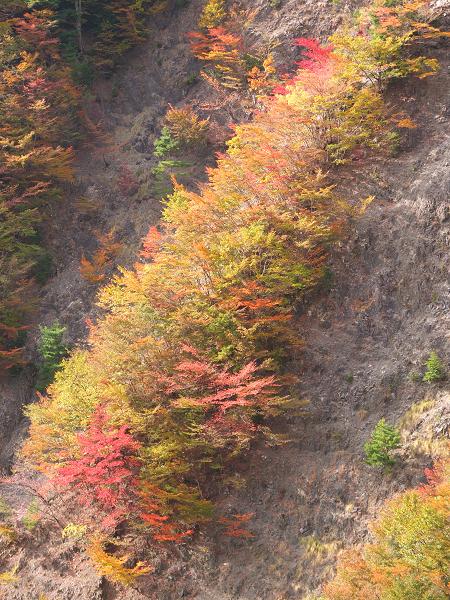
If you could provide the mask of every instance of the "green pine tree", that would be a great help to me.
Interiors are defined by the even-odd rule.
[[[426,363],[426,371],[423,377],[423,381],[430,383],[442,380],[445,376],[445,372],[443,364],[436,352],[431,352],[431,353]]]
[[[398,429],[386,423],[385,419],[381,419],[377,424],[373,432],[369,441],[364,445],[364,449],[366,457],[366,463],[372,466],[379,467],[387,467],[393,465],[394,461],[391,456],[391,451],[399,447],[401,439]]]
[[[39,368],[36,387],[39,392],[44,392],[47,387],[53,380],[55,374],[59,368],[62,359],[67,356],[68,350],[62,340],[67,327],[61,326],[57,321],[50,326],[40,328],[41,336],[38,348],[41,358],[41,363]]]

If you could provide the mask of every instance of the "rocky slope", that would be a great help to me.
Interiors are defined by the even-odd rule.
[[[437,77],[398,83],[389,90],[392,101],[406,110],[417,123],[395,158],[365,165],[357,177],[342,180],[342,188],[359,197],[371,194],[377,197],[333,259],[330,288],[298,314],[298,332],[306,347],[293,361],[293,369],[300,375],[299,396],[310,401],[303,414],[291,417],[277,425],[292,441],[281,448],[256,448],[242,469],[242,484],[224,490],[224,507],[239,513],[255,512],[251,526],[255,538],[248,540],[227,540],[213,531],[201,533],[193,546],[164,549],[152,558],[156,571],[129,590],[116,589],[96,575],[76,542],[61,542],[59,531],[33,531],[19,555],[6,557],[5,565],[19,564],[19,581],[0,592],[6,600],[32,600],[43,594],[50,600],[145,599],[171,600],[180,597],[207,600],[277,600],[306,598],[330,573],[338,550],[367,536],[367,521],[374,516],[385,498],[420,481],[423,467],[429,464],[434,440],[445,435],[449,417],[450,397],[444,385],[428,386],[415,380],[431,350],[436,350],[448,365],[449,316],[450,165],[448,49],[440,42],[432,42],[429,49],[443,64]],[[159,16],[148,43],[130,56],[128,64],[110,81],[99,83],[87,111],[93,120],[102,120],[109,135],[80,154],[77,182],[67,193],[70,203],[55,208],[49,236],[58,271],[43,291],[42,311],[38,322],[50,323],[56,318],[68,326],[68,342],[83,343],[85,318],[97,314],[93,301],[96,290],[79,275],[79,258],[95,246],[94,230],[116,228],[125,248],[118,262],[131,263],[141,236],[159,216],[159,200],[151,193],[149,173],[152,163],[152,147],[168,103],[188,101],[206,112],[205,104],[219,106],[211,115],[221,132],[233,118],[248,118],[250,113],[232,104],[224,109],[203,82],[188,84],[189,75],[199,69],[189,50],[185,33],[194,28],[203,2],[193,0],[185,8],[173,9],[173,15]],[[291,64],[294,55],[289,40],[302,35],[327,36],[343,16],[361,3],[286,0],[277,11],[261,0],[243,3],[253,13],[247,28],[248,42],[256,46],[277,42],[277,64]],[[381,476],[362,461],[362,446],[379,417],[398,422],[406,412],[402,460],[391,475]],[[2,457],[5,465],[22,430],[20,405],[33,399],[28,378],[2,385],[3,439]],[[139,188],[131,197],[119,192],[116,181],[124,165],[138,174]],[[411,406],[425,399],[429,401],[411,412]],[[22,497],[10,499],[20,505]]]

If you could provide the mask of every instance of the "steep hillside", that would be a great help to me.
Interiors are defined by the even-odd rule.
[[[449,325],[450,165],[448,47],[442,39],[423,41],[421,51],[440,59],[440,72],[423,80],[409,78],[390,84],[385,94],[394,107],[404,109],[418,127],[408,130],[395,157],[373,159],[351,170],[342,169],[338,188],[347,198],[375,197],[363,217],[352,220],[347,238],[332,251],[329,281],[296,308],[294,335],[305,342],[290,359],[290,370],[300,378],[295,390],[308,405],[275,421],[273,428],[290,442],[273,448],[257,444],[240,464],[239,478],[222,486],[218,505],[224,514],[253,514],[248,526],[254,536],[246,539],[227,538],[215,524],[200,530],[192,543],[148,548],[141,539],[134,555],[153,564],[154,572],[125,589],[96,574],[78,540],[62,539],[58,527],[36,528],[25,534],[19,548],[2,550],[2,571],[17,566],[18,580],[0,590],[4,600],[71,600],[123,600],[193,598],[200,600],[279,600],[311,598],[331,576],[339,550],[367,538],[367,522],[376,515],[386,498],[423,481],[423,470],[438,453],[448,432],[450,399],[446,383],[424,384],[419,376],[431,351],[436,351],[446,365],[450,364],[448,337]],[[223,92],[192,76],[201,68],[191,52],[186,34],[195,29],[204,1],[171,4],[171,12],[156,16],[148,42],[130,53],[111,79],[97,81],[85,112],[104,131],[78,154],[76,181],[65,188],[69,202],[55,207],[46,233],[57,271],[43,289],[36,325],[59,321],[67,327],[66,343],[84,345],[87,333],[86,320],[100,316],[95,301],[98,284],[87,281],[80,272],[80,260],[96,251],[98,235],[113,230],[122,247],[114,263],[131,267],[149,225],[159,222],[162,194],[155,194],[151,170],[156,164],[152,145],[159,135],[168,105],[193,105],[201,117],[211,119],[215,149],[222,149],[230,124],[251,120],[255,107],[242,104],[238,94],[224,102]],[[323,2],[288,0],[280,3],[242,2],[249,13],[244,35],[250,51],[273,44],[276,65],[290,70],[297,55],[290,40],[302,36],[325,38],[362,2]],[[7,468],[25,432],[22,407],[34,400],[32,369],[15,380],[2,382],[1,463]],[[402,424],[403,445],[393,471],[383,474],[364,463],[362,446],[381,417]],[[197,157],[185,180],[190,189],[214,159],[206,152]],[[10,487],[3,497],[24,513],[30,499],[23,489]],[[449,29],[449,10],[439,0],[439,27]],[[33,330],[27,346],[28,357],[35,359],[37,331]]]

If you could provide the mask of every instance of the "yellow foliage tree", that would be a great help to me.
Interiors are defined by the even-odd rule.
[[[226,15],[226,4],[225,0],[208,0],[204,7],[200,17],[198,25],[202,29],[208,29],[216,27],[225,19]]]

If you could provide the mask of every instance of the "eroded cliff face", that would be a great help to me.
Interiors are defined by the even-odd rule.
[[[348,195],[376,197],[333,258],[331,286],[298,315],[298,335],[306,341],[303,351],[293,358],[292,369],[300,375],[299,395],[310,403],[302,414],[293,415],[277,426],[289,435],[290,443],[274,449],[256,448],[242,468],[242,487],[224,490],[223,508],[241,513],[253,512],[252,540],[228,540],[214,531],[201,532],[193,545],[139,551],[155,566],[154,574],[128,590],[116,588],[95,573],[78,542],[62,540],[59,529],[34,530],[22,542],[18,553],[1,556],[5,565],[18,565],[19,580],[0,592],[6,600],[71,600],[120,599],[277,600],[306,598],[330,575],[338,550],[367,537],[367,523],[387,497],[421,480],[423,467],[429,465],[433,441],[445,434],[448,425],[450,397],[444,386],[425,386],[410,375],[420,371],[430,351],[435,349],[448,365],[449,359],[450,134],[448,46],[433,40],[429,49],[441,62],[440,74],[422,81],[400,81],[388,90],[392,103],[403,108],[417,124],[404,141],[396,157],[366,164],[339,184]],[[159,17],[146,45],[134,51],[112,80],[96,84],[96,95],[86,108],[93,120],[102,120],[109,135],[80,154],[77,181],[67,192],[68,202],[56,207],[48,235],[58,271],[43,291],[39,323],[50,323],[56,318],[68,326],[68,343],[84,343],[86,317],[96,317],[95,290],[79,275],[79,258],[94,247],[94,230],[107,231],[115,226],[124,247],[119,264],[132,264],[141,237],[160,214],[160,201],[152,194],[150,185],[153,145],[168,104],[188,102],[216,123],[218,139],[224,139],[229,123],[251,118],[251,109],[241,107],[238,98],[224,107],[221,97],[202,81],[188,83],[199,67],[191,55],[185,33],[195,28],[203,1],[193,0],[185,7]],[[287,0],[277,10],[260,0],[243,3],[252,15],[247,28],[248,43],[254,47],[277,42],[276,63],[289,67],[295,58],[291,38],[308,35],[324,38],[360,3]],[[380,417],[399,422],[405,413],[403,458],[392,474],[382,477],[363,463],[361,447]],[[2,461],[9,461],[23,431],[21,405],[32,400],[31,375],[2,386]],[[122,194],[116,182],[125,166],[137,173],[138,187],[132,195]],[[27,504],[22,490],[11,491],[9,500],[19,506]],[[449,28],[445,6],[441,1],[440,25]],[[191,176],[200,178],[205,161],[199,160]],[[86,211],[79,198],[87,198],[93,207]],[[411,411],[412,404],[429,401]],[[34,353],[31,335],[29,355]]]

